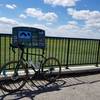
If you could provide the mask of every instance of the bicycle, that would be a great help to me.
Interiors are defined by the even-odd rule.
[[[21,89],[25,84],[28,79],[30,79],[32,82],[32,78],[33,80],[35,76],[39,76],[38,77],[42,75],[44,79],[48,81],[49,82],[55,82],[59,77],[61,73],[61,68],[59,60],[53,57],[47,58],[44,56],[44,49],[42,53],[43,54],[37,54],[27,53],[30,54],[38,56],[41,56],[42,58],[38,63],[38,65],[36,65],[36,64],[26,60],[25,58],[24,60],[24,54],[28,54],[24,51],[24,45],[20,44],[19,43],[18,47],[21,51],[20,59],[17,61],[11,61],[3,65],[1,69],[0,70],[0,88],[5,91],[8,92],[15,92]],[[10,48],[11,46],[14,53],[15,53],[14,47],[11,43],[10,46]],[[31,75],[29,70],[30,68],[32,72],[33,70],[33,72]]]

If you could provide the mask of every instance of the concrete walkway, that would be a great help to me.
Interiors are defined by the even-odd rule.
[[[76,76],[73,75],[70,77],[71,76],[67,77],[66,75],[58,80],[57,82],[52,84],[47,84],[49,83],[43,80],[39,81],[41,80],[34,81],[32,82],[36,83],[34,84],[40,88],[36,88],[31,82],[27,82],[27,83],[23,88],[23,89],[15,93],[11,94],[5,92],[1,90],[0,93],[0,100],[100,100],[100,76],[99,72],[98,74],[85,75],[85,74],[81,76],[80,75]]]

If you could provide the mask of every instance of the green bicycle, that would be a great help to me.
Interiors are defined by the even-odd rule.
[[[15,92],[21,89],[25,84],[28,79],[32,81],[32,78],[33,80],[35,76],[38,77],[42,76],[43,78],[49,82],[53,82],[57,80],[59,77],[61,73],[61,67],[59,62],[58,59],[54,58],[55,57],[45,58],[44,54],[44,50],[42,54],[43,55],[37,54],[32,54],[34,55],[41,56],[42,58],[38,63],[38,64],[33,63],[32,61],[28,61],[24,59],[24,54],[26,54],[24,49],[24,45],[20,45],[19,43],[18,47],[21,51],[20,59],[17,61],[11,61],[3,65],[1,69],[0,70],[0,88],[5,91],[8,92]],[[10,45],[13,49],[14,52],[14,46],[12,44]]]

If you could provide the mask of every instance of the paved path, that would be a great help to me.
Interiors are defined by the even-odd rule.
[[[48,83],[45,81],[34,81],[34,82],[36,85],[42,87],[39,89],[37,89],[32,83],[28,82],[23,88],[23,89],[15,93],[11,94],[9,94],[3,91],[0,91],[0,100],[100,100],[100,74],[93,74],[95,75],[91,75],[74,77],[61,78],[54,84],[50,84],[46,86],[44,86]]]

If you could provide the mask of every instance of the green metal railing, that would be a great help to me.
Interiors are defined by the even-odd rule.
[[[71,65],[80,65],[91,64],[95,64],[97,67],[100,62],[100,40],[96,39],[87,39],[71,38],[67,38],[51,37],[46,37],[46,42],[45,55],[47,58],[50,57],[56,57],[60,62],[62,66],[66,66],[67,67]],[[0,34],[0,67],[5,63],[12,60],[18,60],[20,55],[20,50],[16,49],[16,54],[13,53],[11,48],[9,48],[9,44],[12,42],[11,35],[12,34]],[[24,50],[29,53],[29,52],[32,53],[38,53],[38,54],[42,53],[42,50],[37,48],[32,48]],[[31,60],[37,61],[37,60],[42,58],[39,57],[30,55],[26,56],[26,55],[24,56],[28,59],[33,59]]]

